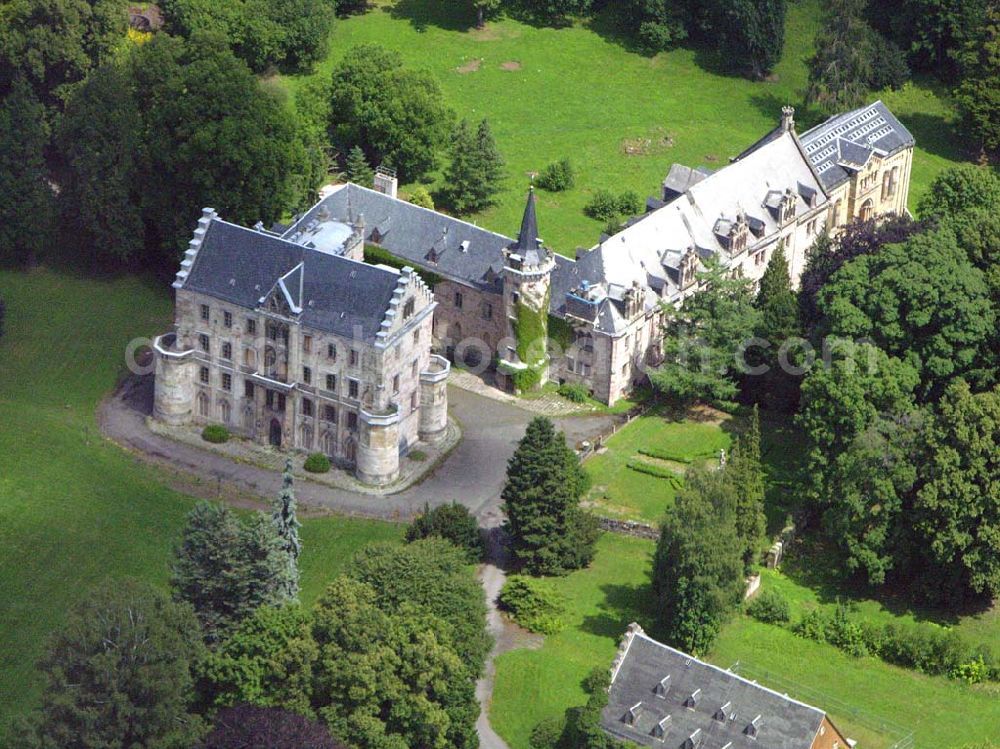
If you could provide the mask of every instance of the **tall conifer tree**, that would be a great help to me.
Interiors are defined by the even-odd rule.
[[[301,525],[297,519],[297,503],[294,491],[294,479],[292,471],[292,461],[288,457],[283,474],[283,486],[272,508],[272,519],[284,553],[287,569],[284,575],[286,586],[285,594],[288,599],[297,599],[299,591],[299,571],[297,562],[301,551],[301,541],[298,533]]]

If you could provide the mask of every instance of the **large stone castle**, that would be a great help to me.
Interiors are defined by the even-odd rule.
[[[539,236],[536,197],[530,192],[516,239],[397,199],[395,177],[380,170],[371,189],[351,183],[330,188],[315,206],[280,231],[238,227],[205,210],[174,284],[177,295],[175,330],[157,339],[156,417],[172,423],[222,422],[243,435],[265,443],[323,453],[353,466],[361,479],[383,485],[397,476],[399,456],[418,441],[438,439],[446,430],[448,360],[491,372],[500,388],[523,390],[550,380],[580,383],[602,402],[613,404],[644,379],[644,365],[659,362],[663,308],[680,302],[698,288],[698,273],[712,255],[733,273],[757,281],[777,247],[783,246],[793,280],[800,278],[809,248],[822,232],[834,233],[851,221],[905,212],[914,139],[882,102],[876,102],[797,134],[791,108],[784,108],[779,125],[718,171],[674,165],[644,214],[572,259],[550,253]],[[376,248],[401,269],[364,262],[366,248]],[[549,337],[549,322],[560,327],[559,348]]]

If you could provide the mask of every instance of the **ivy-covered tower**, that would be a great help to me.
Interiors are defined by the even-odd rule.
[[[547,352],[549,299],[551,274],[555,267],[554,256],[545,247],[539,235],[535,194],[532,187],[529,191],[517,241],[504,251],[505,261],[503,276],[504,309],[508,327],[508,335],[513,344],[500,351],[497,369],[499,384],[514,392],[531,390],[541,386],[548,380],[549,362]]]

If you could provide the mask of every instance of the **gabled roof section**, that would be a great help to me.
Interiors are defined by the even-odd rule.
[[[849,178],[852,166],[865,164],[873,152],[888,155],[913,146],[915,141],[912,135],[881,100],[868,105],[834,117],[802,134],[800,138],[804,148],[824,187],[828,189],[836,186]]]
[[[318,226],[331,221],[349,225],[364,224],[364,240],[380,246],[397,257],[448,278],[486,289],[494,287],[504,268],[503,250],[515,243],[512,238],[483,229],[472,224],[351,183],[339,186],[302,216],[282,236],[292,241],[300,241],[294,237],[304,237],[306,227]]]
[[[392,269],[370,265],[293,243],[270,234],[212,218],[207,224],[192,265],[183,283],[183,289],[200,293],[249,309],[256,309],[272,291],[281,294],[291,313],[299,318],[304,325],[343,336],[374,340],[397,284],[399,272]]]
[[[649,746],[747,749],[810,749],[825,716],[823,711],[774,691],[651,639],[636,625],[631,625],[613,670],[608,704],[602,714],[601,726],[613,736]]]

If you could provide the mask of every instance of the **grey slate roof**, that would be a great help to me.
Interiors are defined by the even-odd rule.
[[[710,174],[708,170],[701,167],[693,168],[674,162],[662,184],[663,190],[663,200],[667,202],[683,194],[692,186]]]
[[[662,644],[646,636],[637,625],[632,625],[628,634],[627,650],[614,670],[608,704],[602,714],[602,727],[613,736],[660,749],[810,749],[825,716],[823,711],[785,696]]]
[[[393,255],[446,277],[483,288],[493,288],[504,265],[503,250],[514,243],[513,239],[475,226],[471,224],[354,184],[347,184],[340,187],[297,220],[282,236],[293,241],[301,241],[306,228],[313,222],[336,222],[352,224],[363,219],[365,230],[365,240],[381,246]]]
[[[816,172],[827,190],[849,179],[851,168],[865,164],[874,151],[886,156],[913,145],[915,141],[912,135],[880,100],[868,105],[834,117],[802,134],[800,140]]]
[[[398,271],[370,265],[296,244],[267,233],[235,225],[215,218],[210,223],[182,289],[199,292],[253,310],[281,281],[288,293],[287,299],[302,309],[300,320],[305,326],[352,338],[358,332],[364,340],[372,340],[378,331],[399,279]]]
[[[511,249],[522,257],[526,265],[539,265],[544,259],[546,254],[539,236],[535,196],[533,186],[529,191],[517,241]]]

